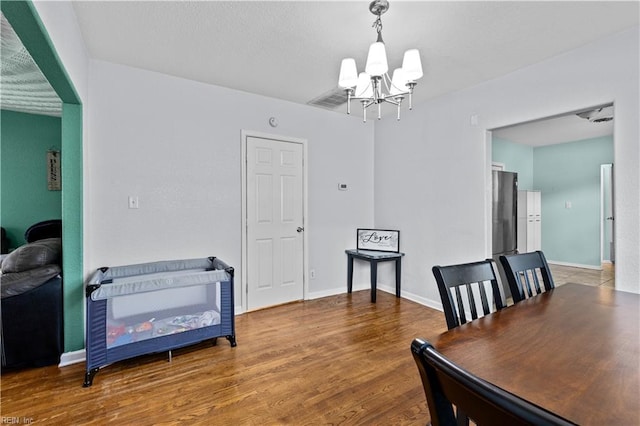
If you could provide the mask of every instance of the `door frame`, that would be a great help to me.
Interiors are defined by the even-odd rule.
[[[241,306],[236,308],[236,312],[241,313],[246,312],[248,308],[248,284],[247,280],[249,267],[248,263],[247,200],[247,138],[252,137],[272,140],[289,143],[296,143],[302,145],[303,191],[303,253],[303,300],[306,300],[308,293],[308,285],[309,281],[308,272],[308,245],[309,239],[307,236],[309,231],[308,210],[308,144],[306,139],[270,134],[256,131],[246,130],[241,130],[241,247],[241,283],[240,300]]]
[[[614,192],[614,180],[613,176],[614,170],[614,166],[612,162],[607,164],[601,164],[600,169],[600,247],[600,256],[601,264],[608,263],[615,264],[615,223],[614,200],[615,193]],[[611,215],[614,219],[611,225],[611,235],[613,246],[613,252],[610,252],[608,261],[604,259],[605,226],[605,198],[607,189],[605,185],[605,170],[609,169],[610,180],[609,183],[609,189],[611,193]]]

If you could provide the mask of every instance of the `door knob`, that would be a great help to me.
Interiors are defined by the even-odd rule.
[[[303,227],[298,227],[297,230],[298,233],[302,232],[304,229]]]

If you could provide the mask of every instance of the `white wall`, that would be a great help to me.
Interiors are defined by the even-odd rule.
[[[241,129],[308,140],[308,194],[309,220],[305,227],[305,237],[309,239],[309,267],[316,270],[316,278],[309,283],[309,298],[346,291],[346,256],[343,250],[355,245],[355,228],[373,225],[373,125],[345,115],[101,61],[91,61],[90,72],[89,144],[90,153],[86,166],[91,187],[85,202],[91,213],[84,230],[89,237],[84,250],[92,254],[85,265],[88,271],[100,267],[168,259],[217,256],[236,268],[236,305],[240,305],[241,217]],[[129,195],[139,196],[139,209],[127,209]],[[271,116],[278,118],[279,126],[274,129],[267,124]],[[338,182],[349,183],[349,191],[338,191]]]
[[[431,267],[436,264],[462,263],[491,257],[490,213],[490,141],[486,137],[486,130],[612,102],[615,106],[614,145],[615,157],[617,250],[616,285],[619,290],[640,292],[640,226],[639,75],[639,28],[626,31],[508,75],[425,103],[404,114],[401,121],[385,120],[375,123],[375,226],[401,229],[401,247],[406,254],[403,266],[403,292],[405,296],[433,306],[440,306],[440,300]],[[438,84],[429,80],[427,56],[427,73],[420,85]],[[471,125],[471,115],[478,115],[479,125]],[[380,279],[393,282],[390,274]]]
[[[58,55],[75,87],[76,91],[83,102],[87,101],[89,57],[77,21],[71,2],[33,1],[35,8],[55,48]]]

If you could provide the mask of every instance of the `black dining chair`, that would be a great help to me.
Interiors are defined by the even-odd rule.
[[[544,291],[549,291],[555,287],[551,273],[545,257],[542,251],[526,253],[504,256],[500,256],[499,260],[503,266],[509,287],[514,303],[519,302],[527,298],[540,294]],[[540,278],[542,279],[543,287],[540,286]]]
[[[555,425],[559,426],[575,424],[545,409],[506,391],[501,388],[474,375],[458,366],[441,354],[427,341],[416,337],[411,344],[411,351],[420,374],[433,426],[445,426],[468,425],[470,419],[477,425],[508,425],[512,426],[529,425]],[[454,414],[454,404],[457,410]]]
[[[487,315],[491,312],[484,283],[490,282],[496,311],[504,308],[502,293],[495,274],[492,260],[488,259],[483,261],[445,266],[434,266],[432,270],[438,286],[448,329],[454,328],[467,322],[467,311],[472,315],[470,320],[479,318],[475,294],[479,294],[483,314]],[[461,288],[465,289],[466,297],[464,297]],[[455,300],[453,295],[455,292]]]

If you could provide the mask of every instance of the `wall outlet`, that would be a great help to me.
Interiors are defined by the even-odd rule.
[[[311,269],[310,272],[310,279],[315,279],[315,269]]]

